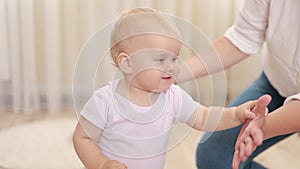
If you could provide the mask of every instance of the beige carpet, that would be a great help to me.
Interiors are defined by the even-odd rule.
[[[83,169],[82,165],[75,153],[72,144],[72,134],[76,123],[76,119],[70,118],[66,118],[62,119],[56,119],[35,121],[31,123],[27,123],[6,129],[0,130],[0,169]],[[268,150],[258,157],[257,160],[269,168],[275,169],[288,168],[294,169],[300,168],[299,157],[300,144],[299,143],[300,134],[294,134],[291,137]],[[186,168],[191,169],[196,169],[195,164],[195,151],[200,137],[200,133],[192,130],[189,133],[181,143],[174,146],[174,148],[167,153],[167,160],[165,169],[182,169]]]
[[[68,118],[70,119],[59,119],[35,121],[31,123],[28,123],[3,130],[0,130],[0,169],[82,169],[83,167],[76,155],[73,148],[72,141],[72,134],[76,123],[76,119]],[[195,164],[195,151],[199,138],[199,132],[190,131],[190,133],[184,140],[184,141],[177,145],[167,153],[167,160],[165,169],[181,169],[185,168],[192,169],[196,169]]]
[[[76,155],[73,149],[72,142],[72,133],[74,129],[76,123],[76,119],[64,119],[62,120],[53,120],[37,121],[32,123],[21,125],[0,131],[0,168],[17,169],[82,169],[82,165]]]

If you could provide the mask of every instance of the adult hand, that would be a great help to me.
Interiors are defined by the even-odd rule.
[[[233,169],[238,169],[239,165],[241,161],[246,161],[247,159],[257,147],[258,146],[262,144],[263,140],[263,135],[262,128],[264,124],[265,118],[267,111],[267,106],[270,102],[271,100],[271,96],[267,95],[262,95],[258,100],[257,104],[252,110],[256,115],[256,117],[252,120],[250,119],[246,120],[241,130],[236,142],[235,151],[232,164]]]

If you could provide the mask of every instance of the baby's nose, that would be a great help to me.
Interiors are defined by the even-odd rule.
[[[165,69],[167,70],[165,71],[173,71],[175,67],[175,63],[170,62],[170,63],[167,64]]]

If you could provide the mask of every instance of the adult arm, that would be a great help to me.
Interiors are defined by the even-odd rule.
[[[292,100],[288,102],[268,115],[265,119],[264,116],[258,116],[258,119],[254,119],[253,121],[246,122],[241,131],[237,140],[235,152],[233,160],[233,168],[236,169],[241,161],[245,161],[260,144],[262,144],[262,141],[273,137],[298,131],[300,131],[300,125],[299,121],[300,117],[300,100],[296,99],[292,99]],[[300,96],[300,94],[297,95]]]
[[[265,41],[266,35],[266,31],[268,27],[270,0],[245,0],[243,7],[234,25],[227,30],[222,38],[216,41],[213,45],[203,52],[197,55],[200,56],[194,56],[186,61],[181,65],[181,72],[179,75],[178,80],[179,82],[184,81],[203,76],[207,74],[215,73],[215,72],[226,69],[237,63],[245,58],[250,55],[257,53],[260,49]],[[219,57],[219,60],[215,59]]]
[[[265,124],[262,129],[263,135],[263,139],[265,140],[272,137],[285,134],[292,133],[298,131],[300,131],[300,100],[298,100],[294,99],[287,103],[283,106],[269,114],[265,121]]]
[[[180,82],[204,76],[210,73],[214,73],[228,68],[244,59],[248,56],[247,54],[241,51],[229,40],[225,37],[222,37],[222,38],[218,40],[211,46],[200,54],[199,53],[200,56],[195,55],[180,65],[180,73],[177,80]]]

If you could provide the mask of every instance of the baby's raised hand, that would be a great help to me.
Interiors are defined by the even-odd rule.
[[[103,169],[127,169],[127,166],[126,165],[115,160],[109,160],[105,162],[102,168]]]
[[[256,116],[253,120],[249,119],[247,119],[242,128],[239,135],[237,140],[236,143],[235,151],[232,164],[233,169],[238,169],[239,165],[241,161],[246,161],[246,160],[258,146],[262,144],[263,140],[263,134],[262,129],[267,111],[267,106],[270,102],[272,98],[268,95],[263,95],[258,99],[257,103],[253,109],[252,110],[256,115]]]

